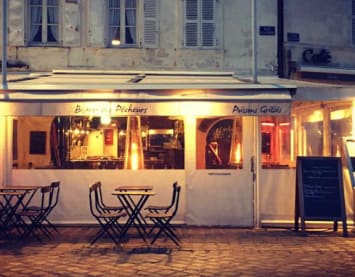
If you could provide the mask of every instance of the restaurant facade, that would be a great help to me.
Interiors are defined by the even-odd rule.
[[[8,74],[0,105],[0,182],[5,185],[44,185],[56,180],[61,182],[60,202],[52,215],[53,222],[60,224],[85,224],[94,222],[89,210],[88,186],[97,181],[102,181],[106,201],[113,203],[118,201],[111,195],[117,185],[152,185],[157,194],[148,200],[152,203],[169,203],[172,183],[176,181],[182,186],[182,195],[176,222],[191,225],[203,225],[249,227],[292,225],[295,211],[296,170],[296,156],[342,156],[343,138],[354,136],[354,89],[350,82],[325,83],[319,82],[320,68],[317,60],[303,67],[307,59],[321,50],[323,39],[310,36],[308,31],[291,21],[283,26],[293,35],[278,48],[280,1],[258,1],[258,11],[264,15],[256,30],[258,60],[251,53],[252,34],[246,14],[251,14],[250,6],[233,1],[194,0],[178,1],[30,1],[28,6],[24,7],[23,1],[9,1],[9,64],[16,68]],[[40,33],[38,28],[24,28],[26,17],[18,16],[32,9],[32,15],[37,13],[37,5],[46,5],[49,19],[55,25]],[[116,12],[126,11],[127,21],[136,22],[137,37],[132,36],[134,27],[113,37],[121,27],[107,21],[106,10],[112,15]],[[348,171],[344,169],[345,202],[348,219],[353,222],[354,211],[353,192]],[[346,68],[353,53],[349,49],[331,44],[334,49],[333,59]],[[253,82],[247,78],[252,70],[252,62],[257,62],[259,79]],[[195,8],[197,12],[203,10],[213,17],[194,19],[189,11]],[[326,76],[351,76],[351,69],[341,75],[328,64]],[[317,83],[279,78],[277,74],[292,78],[316,77]],[[51,15],[51,10],[65,12],[59,21]],[[292,15],[293,3],[283,9],[283,14]],[[308,44],[295,41],[300,34],[308,39]],[[310,45],[314,50],[303,60],[303,53]],[[128,16],[133,9],[141,19]],[[176,11],[170,18],[162,11]],[[339,10],[345,13],[348,4],[343,4]],[[195,26],[202,32],[187,32]],[[206,34],[202,26],[213,26]],[[101,28],[105,21],[112,29]],[[171,32],[180,26],[184,26],[177,33]],[[348,58],[344,60],[340,47]],[[237,9],[239,17],[234,16]]]

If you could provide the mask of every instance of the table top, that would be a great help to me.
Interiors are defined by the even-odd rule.
[[[115,191],[151,191],[153,188],[153,186],[145,185],[123,185],[122,186],[118,186],[116,189],[115,187]]]
[[[24,190],[28,191],[29,190],[35,190],[39,188],[41,186],[31,186],[25,185],[23,186],[17,185],[13,186],[0,186],[0,191],[12,191],[16,190],[17,191]]]
[[[152,196],[156,194],[156,192],[152,191],[133,190],[130,190],[126,191],[114,191],[112,194],[117,196],[122,195],[131,195],[144,196],[144,195],[148,196]]]
[[[11,196],[19,196],[24,194],[26,192],[21,191],[23,192],[17,191],[0,191],[0,195]]]

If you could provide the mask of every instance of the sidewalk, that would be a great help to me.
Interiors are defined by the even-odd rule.
[[[59,235],[54,234],[56,238],[44,242],[30,241],[21,242],[0,240],[0,276],[178,276],[327,276],[355,276],[355,233],[349,231],[349,237],[344,238],[341,231],[335,232],[328,230],[313,230],[308,232],[308,236],[304,237],[299,233],[284,229],[252,229],[183,227],[178,231],[183,242],[179,249],[170,240],[159,239],[153,248],[148,248],[141,239],[137,237],[131,238],[117,247],[108,239],[99,240],[94,246],[90,246],[89,242],[94,235],[97,229],[86,227],[77,228],[71,227],[61,227]]]

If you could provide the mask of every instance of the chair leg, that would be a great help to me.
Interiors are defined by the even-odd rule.
[[[156,233],[151,242],[151,244],[155,244],[154,243],[163,232],[178,246],[180,245],[180,240],[174,232],[170,226],[170,220],[166,220],[157,218],[152,219],[155,224],[153,227],[155,226],[159,228],[158,232]]]

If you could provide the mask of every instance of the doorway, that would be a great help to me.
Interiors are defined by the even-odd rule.
[[[256,163],[254,159],[255,147],[255,117],[240,117],[228,116],[224,117],[197,118],[187,121],[186,131],[191,133],[186,136],[196,138],[193,143],[189,139],[186,150],[187,165],[186,169],[187,203],[186,222],[190,225],[232,226],[241,227],[254,227],[254,184]]]

